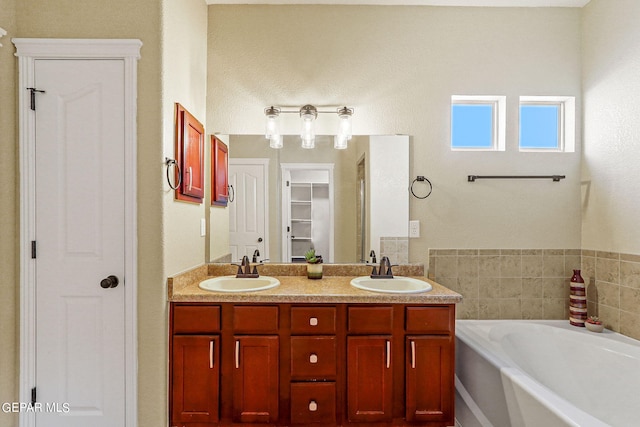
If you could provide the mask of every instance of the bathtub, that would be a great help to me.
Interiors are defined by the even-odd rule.
[[[546,427],[565,426],[588,427],[620,426],[625,427],[640,426],[640,342],[607,330],[600,334],[569,325],[568,321],[458,320],[456,324],[456,416],[458,424],[463,427]]]

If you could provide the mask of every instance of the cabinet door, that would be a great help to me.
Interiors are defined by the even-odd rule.
[[[235,336],[235,356],[233,375],[233,417],[235,422],[249,423],[256,422],[266,423],[271,422],[276,422],[278,418],[279,382],[279,345],[278,336]]]
[[[179,175],[180,184],[176,192],[176,199],[201,203],[204,195],[204,128],[202,124],[183,107],[179,104],[176,104],[176,158],[179,168]]]
[[[349,421],[364,421],[371,422],[390,421],[392,417],[392,373],[391,336],[349,336],[347,340],[347,408]]]
[[[218,422],[219,412],[219,336],[188,335],[177,335],[173,337],[172,378],[172,423],[191,422]]]
[[[453,374],[454,370],[452,336],[410,336],[406,338],[406,421],[427,422],[442,422],[449,421],[453,426],[453,407],[454,385]]]

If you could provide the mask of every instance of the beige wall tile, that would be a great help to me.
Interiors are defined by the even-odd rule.
[[[459,291],[458,292],[462,294],[465,298],[473,298],[477,299],[479,294],[479,279],[476,277],[465,276],[467,277],[460,277],[456,280],[458,280],[458,287]]]
[[[581,265],[582,269],[581,270],[581,274],[585,281],[586,282],[590,278],[595,278],[595,265],[596,257],[587,257],[583,256],[582,258]]]
[[[581,270],[581,257],[578,255],[565,255],[565,261],[564,259],[565,267],[565,271],[564,276],[570,278],[573,274],[573,270]]]
[[[496,278],[484,278],[480,277],[479,280],[479,298],[500,298],[500,279]]]
[[[627,286],[620,286],[620,310],[632,313],[636,313],[640,314],[640,289],[625,287]]]
[[[489,319],[500,319],[500,307],[498,299],[479,299],[479,318],[484,320]]]
[[[596,257],[601,258],[605,258],[615,260],[619,260],[620,258],[620,254],[615,252],[596,251]]]
[[[500,256],[496,255],[480,255],[478,258],[478,268],[479,277],[493,277],[495,278],[500,277]]]
[[[499,299],[500,313],[500,319],[522,319],[521,299],[517,298],[509,299]]]
[[[438,256],[436,259],[435,274],[438,279],[447,278],[458,277],[457,268],[457,256]]]
[[[477,277],[479,269],[478,268],[478,256],[476,255],[474,256],[464,255],[457,257],[457,269],[458,277],[464,277],[468,276]]]
[[[640,255],[632,254],[620,254],[620,260],[625,261],[640,263]]]
[[[522,319],[543,319],[543,302],[542,298],[523,298],[521,303],[522,315]]]
[[[547,250],[543,256],[543,277],[565,277],[564,260],[564,255],[559,255],[547,254]]]
[[[640,288],[640,263],[636,262],[632,262],[622,261],[620,264],[620,284],[624,286],[635,288]]]
[[[544,279],[540,278],[522,278],[522,299],[543,298],[543,283]]]
[[[620,285],[614,284],[612,283],[596,281],[597,294],[598,300],[597,299],[598,304],[607,306],[618,309],[620,306]]]
[[[537,278],[542,277],[543,269],[543,260],[542,255],[522,255],[521,261],[522,263],[521,273],[523,278]]]
[[[564,249],[544,249],[543,251],[543,255],[546,256],[563,256],[565,253]]]
[[[618,332],[620,331],[620,310],[606,305],[600,304],[598,310],[599,314],[598,315],[604,324],[605,328]]]
[[[596,264],[595,277],[597,281],[603,281],[618,284],[620,283],[620,263],[618,260],[599,257],[596,260]]]
[[[521,298],[522,294],[522,278],[499,278],[500,286],[500,298]]]
[[[567,280],[560,278],[544,278],[543,281],[543,298],[569,298],[570,286]]]
[[[637,312],[633,313],[622,311],[620,313],[620,333],[631,337],[635,339],[640,340],[640,313]]]
[[[500,260],[500,277],[522,277],[521,260],[521,255],[501,255]]]
[[[568,304],[566,300],[562,298],[544,298],[542,303],[543,305],[543,319],[549,320],[558,319],[563,319],[567,318],[565,315],[565,308]]]
[[[478,319],[479,314],[478,305],[478,299],[474,298],[466,298],[460,303],[456,304],[456,318],[461,319]]]

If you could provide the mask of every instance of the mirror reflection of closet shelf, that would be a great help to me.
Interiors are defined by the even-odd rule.
[[[283,259],[287,262],[305,262],[304,254],[312,248],[328,262],[333,262],[334,244],[334,232],[333,173],[334,165],[330,163],[299,164],[283,163],[281,167],[283,180],[282,193],[282,212],[283,248]]]

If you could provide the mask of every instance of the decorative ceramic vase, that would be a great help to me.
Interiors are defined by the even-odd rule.
[[[316,264],[307,263],[307,277],[310,279],[321,279],[323,274],[322,263],[314,263]]]
[[[571,325],[580,327],[584,327],[587,316],[587,305],[585,285],[584,280],[581,275],[579,270],[573,270],[573,275],[570,281],[569,315],[569,320]]]

